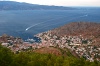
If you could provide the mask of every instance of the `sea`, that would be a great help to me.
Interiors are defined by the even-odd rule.
[[[4,11],[0,11],[0,35],[6,34],[9,35],[16,37],[20,37],[24,40],[28,39],[28,38],[32,39],[36,39],[37,38],[33,36],[39,33],[54,29],[69,23],[72,22],[95,22],[100,23],[100,7],[74,7],[77,9],[71,10],[20,10],[14,11],[16,10]]]

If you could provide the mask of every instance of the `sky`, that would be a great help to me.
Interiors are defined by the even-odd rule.
[[[100,8],[100,0],[9,0],[12,1],[25,2],[35,4],[46,5],[50,5],[63,6],[99,6]]]

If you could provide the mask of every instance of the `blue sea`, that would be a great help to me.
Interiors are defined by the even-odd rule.
[[[39,33],[43,32],[59,27],[71,22],[78,22],[82,21],[89,22],[98,22],[99,24],[100,20],[100,9],[99,7],[97,8],[77,8],[74,10],[25,10],[9,11],[0,11],[0,35],[4,34],[4,33],[12,36],[19,37],[20,37],[25,40],[25,39],[29,38],[33,38],[34,35]]]

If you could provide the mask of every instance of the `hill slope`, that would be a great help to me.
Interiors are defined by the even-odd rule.
[[[51,54],[58,55],[62,55],[61,51],[59,49],[51,47],[47,47],[49,48],[41,48],[34,51],[38,53]]]
[[[100,23],[84,22],[72,22],[74,23],[70,23],[59,28],[57,28],[53,30],[52,29],[52,33],[54,33],[54,34],[62,36],[67,35],[75,35],[73,36],[78,35],[89,36],[93,36],[91,35],[96,36],[100,35]]]
[[[23,3],[11,1],[0,1],[0,10],[67,10],[71,9],[71,10],[75,8],[66,7],[58,6],[53,6],[39,5],[35,4]]]
[[[38,34],[37,36],[41,38],[41,43],[43,47],[44,44],[44,47],[48,47],[49,46],[61,48],[66,51],[66,48],[68,49],[67,51],[71,51],[66,55],[69,55],[70,57],[71,54],[76,57],[81,57],[79,58],[83,57],[87,60],[91,61],[92,62],[95,60],[100,61],[100,54],[99,56],[100,52],[100,48],[99,50],[100,46],[100,23],[84,22],[72,22],[74,23],[70,23],[59,28],[54,29],[43,33]],[[97,54],[98,56],[95,55]]]
[[[87,38],[91,39],[89,38],[94,39],[98,42],[100,42],[100,23],[86,22],[73,22],[71,23],[70,23],[59,28],[57,28],[51,31],[51,33],[56,35],[59,36],[66,36],[64,35],[69,36],[81,36],[85,38]]]

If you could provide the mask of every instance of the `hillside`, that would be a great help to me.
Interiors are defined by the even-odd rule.
[[[17,54],[12,53],[9,49],[0,45],[0,66],[100,66],[100,63],[96,61],[97,62],[90,62],[86,61],[83,59],[82,58],[80,59],[74,57],[70,57],[58,56],[50,54],[44,54],[34,53],[30,51],[28,52],[21,52]]]
[[[76,57],[81,57],[79,58],[83,57],[83,58],[92,62],[95,60],[100,61],[100,23],[86,22],[72,22],[74,23],[70,23],[61,27],[45,32],[39,34],[36,36],[41,38],[41,43],[39,43],[43,46],[41,47],[47,47],[49,46],[56,47],[64,49],[69,49],[67,50],[71,52],[70,53]]]
[[[97,42],[99,40],[100,42],[100,23],[86,22],[73,22],[68,24],[67,24],[59,28],[57,28],[53,30],[52,29],[52,34],[55,34],[59,36],[63,36],[67,35],[68,36],[81,36],[85,38],[88,38],[97,39]]]
[[[98,36],[100,33],[100,23],[84,22],[74,22],[70,23],[59,28],[57,28],[53,30],[52,29],[52,33],[53,33],[60,36],[69,35],[75,35],[73,36],[77,35],[88,36]]]
[[[43,5],[31,4],[27,3],[23,3],[11,1],[0,1],[0,10],[71,10],[75,8],[66,7],[60,6],[53,6]]]
[[[33,52],[40,53],[41,53],[44,54],[42,53],[47,54],[53,54],[59,56],[57,55],[62,55],[61,51],[59,49],[51,47],[47,47],[49,48],[43,48],[37,49]]]

